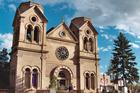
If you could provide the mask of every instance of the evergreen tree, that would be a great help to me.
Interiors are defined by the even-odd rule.
[[[0,89],[3,88],[8,88],[9,86],[9,76],[10,72],[9,74],[10,70],[10,63],[7,61],[9,61],[7,49],[3,48],[1,52],[0,50]]]
[[[57,83],[57,79],[54,75],[50,77],[50,86],[48,87],[52,88],[56,88]]]
[[[137,63],[135,61],[136,58],[133,52],[132,51],[130,43],[124,35],[123,33],[120,33],[116,40],[114,40],[114,45],[113,54],[112,52],[113,57],[111,59],[111,63],[108,70],[107,75],[108,73],[111,77],[111,79],[114,83],[118,83],[116,82],[120,79],[124,79],[124,84],[132,84],[134,82],[138,82],[139,79],[138,70],[136,67]]]
[[[9,57],[8,59],[8,53],[6,48],[3,48],[1,52],[0,50],[0,62],[8,62]]]

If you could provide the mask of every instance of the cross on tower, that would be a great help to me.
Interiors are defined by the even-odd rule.
[[[64,15],[61,19],[62,22],[66,21],[64,19]]]

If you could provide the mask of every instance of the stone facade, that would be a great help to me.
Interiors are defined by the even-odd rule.
[[[55,81],[56,85],[56,90],[61,90],[66,91],[71,90],[83,93],[96,93],[98,86],[99,69],[98,62],[99,61],[97,47],[98,49],[97,41],[97,37],[98,33],[93,26],[89,18],[81,17],[74,18],[71,22],[69,27],[64,23],[66,22],[61,22],[58,26],[50,29],[51,30],[46,31],[46,27],[48,23],[48,21],[44,14],[43,7],[39,4],[31,2],[25,2],[21,3],[16,12],[13,24],[14,31],[12,52],[10,66],[10,93],[38,93],[37,91],[48,91]],[[54,82],[52,78],[52,77],[55,77]],[[42,93],[48,93],[44,92]]]

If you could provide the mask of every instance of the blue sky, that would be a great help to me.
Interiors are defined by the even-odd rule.
[[[71,19],[78,16],[83,16],[87,17],[92,18],[92,22],[99,34],[98,42],[99,48],[100,66],[100,70],[102,74],[106,71],[110,61],[112,55],[111,54],[113,47],[113,40],[118,36],[119,32],[123,32],[131,43],[132,47],[136,57],[136,62],[138,63],[137,67],[139,68],[139,73],[140,71],[140,21],[140,0],[33,0],[34,2],[38,2],[42,4],[44,8],[45,14],[49,21],[47,30],[48,29],[59,24],[61,22],[62,18],[64,18],[66,23],[69,24]],[[12,24],[13,20],[16,9],[19,5],[22,2],[29,1],[27,0],[0,0],[0,50],[4,47],[10,49],[12,40],[12,29],[13,31]]]

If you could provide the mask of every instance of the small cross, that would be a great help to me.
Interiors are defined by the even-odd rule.
[[[65,21],[63,16],[61,20],[63,23]]]

